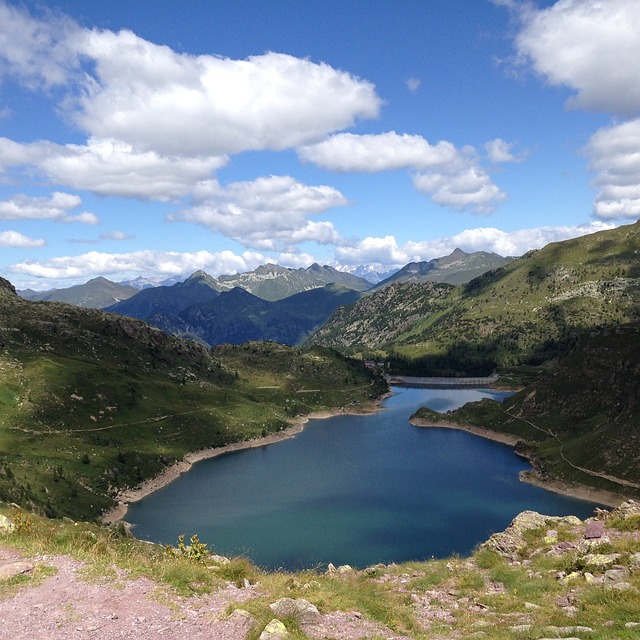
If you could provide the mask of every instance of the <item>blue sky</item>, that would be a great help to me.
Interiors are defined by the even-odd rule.
[[[19,2],[0,0],[0,274],[21,288],[67,287],[100,275],[116,280],[141,276],[170,277],[203,269],[215,276],[251,270],[267,261],[298,268],[317,262],[348,270],[367,264],[380,271],[449,254],[455,247],[517,255],[551,242],[635,221],[640,214],[640,4],[635,0],[440,0],[206,1],[140,0]]]

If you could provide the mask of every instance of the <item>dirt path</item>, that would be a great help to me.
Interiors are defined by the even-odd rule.
[[[559,448],[558,452],[562,460],[568,465],[574,469],[582,472],[593,477],[604,479],[619,485],[631,488],[640,489],[640,484],[589,469],[574,464],[567,458],[563,452],[563,444],[558,435],[553,432],[538,426],[529,420],[513,414],[500,406],[501,411],[514,419],[519,420],[529,425],[535,429],[554,439],[558,442]]]
[[[113,579],[90,582],[82,577],[82,563],[65,556],[48,557],[41,556],[27,560],[31,563],[51,568],[56,572],[36,586],[24,586],[12,597],[0,600],[0,637],[15,640],[129,640],[157,640],[187,638],[191,640],[238,640],[246,637],[247,632],[240,618],[228,618],[225,612],[228,605],[256,597],[256,586],[241,589],[231,586],[201,597],[181,598],[146,579],[127,579],[122,571]],[[21,559],[14,551],[0,547],[0,566],[10,564]]]
[[[0,598],[0,638],[16,640],[245,640],[253,633],[257,621],[245,613],[229,614],[229,606],[236,604],[241,610],[243,602],[263,596],[260,583],[239,588],[229,585],[203,596],[181,597],[145,578],[130,579],[119,569],[115,576],[91,581],[83,576],[83,563],[66,556],[42,556],[24,559],[11,549],[0,544],[0,571],[16,563],[42,566],[55,573],[34,586],[25,583],[12,597]],[[337,611],[319,615],[304,631],[312,638],[331,638],[339,640],[360,640],[383,637],[389,640],[413,640],[396,634],[386,626],[366,619],[359,613]]]

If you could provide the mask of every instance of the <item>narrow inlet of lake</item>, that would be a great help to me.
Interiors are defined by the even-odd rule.
[[[239,451],[197,463],[191,470],[169,485],[130,506],[126,518],[137,538],[176,545],[179,534],[196,535],[215,552],[227,556],[245,555],[262,568],[291,570],[345,564],[361,568],[380,562],[389,563],[468,553],[493,532],[504,529],[518,512],[529,509],[549,515],[590,516],[595,505],[549,492],[519,481],[518,474],[530,465],[515,455],[511,447],[456,430],[413,427],[407,419],[421,405],[443,412],[486,397],[501,400],[509,394],[485,389],[436,389],[393,387],[393,395],[382,403],[386,410],[367,416],[344,415],[309,422],[298,436],[266,447]]]

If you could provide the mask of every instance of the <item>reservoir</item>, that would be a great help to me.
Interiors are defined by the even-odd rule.
[[[343,415],[321,420],[311,420],[298,436],[272,445],[235,452],[195,464],[191,470],[164,488],[131,505],[126,517],[137,538],[175,545],[180,534],[197,535],[214,552],[228,556],[245,555],[261,568],[292,570],[346,564],[361,568],[380,562],[387,563],[467,554],[493,532],[503,530],[518,512],[529,509],[549,515],[590,516],[595,505],[547,491],[519,481],[518,473],[531,467],[514,454],[512,447],[457,430],[413,427],[407,419],[421,405],[443,412],[487,396],[500,400],[510,394],[486,389],[436,389],[393,387],[393,395],[382,403],[385,410],[366,416]]]

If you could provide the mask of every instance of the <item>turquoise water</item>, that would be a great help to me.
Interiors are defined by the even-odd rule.
[[[518,473],[530,466],[514,454],[511,447],[456,430],[412,427],[407,419],[419,407],[425,405],[442,412],[483,397],[502,399],[506,394],[480,389],[422,389],[397,387],[383,405],[387,410],[368,416],[344,416],[310,421],[300,435],[273,445],[236,452],[199,463],[174,482],[132,506],[126,516],[138,538],[175,545],[179,534],[196,534],[216,552],[226,556],[246,555],[263,568],[293,570],[335,563],[363,567],[380,562],[386,563],[465,554],[495,531],[503,530],[515,515],[528,508],[550,515],[573,514],[583,518],[592,514],[593,504],[561,496],[518,481]]]

